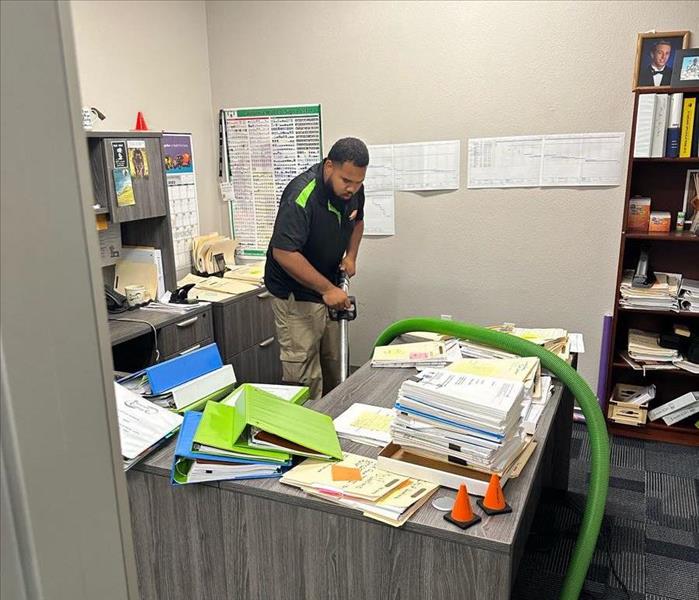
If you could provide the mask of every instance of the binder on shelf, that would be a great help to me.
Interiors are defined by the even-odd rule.
[[[694,125],[696,106],[696,98],[694,97],[684,98],[683,106],[682,119],[681,134],[679,154],[679,158],[689,158],[691,155],[691,150],[693,138]]]
[[[656,105],[656,94],[646,94],[640,96],[638,100],[635,131],[634,152],[633,154],[634,158],[647,158],[651,157],[652,146]]]
[[[669,115],[665,156],[669,158],[675,158],[679,157],[680,136],[683,104],[683,93],[679,92],[671,95],[670,102],[670,111]]]
[[[170,390],[191,380],[221,368],[223,364],[216,344],[212,343],[206,346],[149,367],[144,370],[150,384],[152,394],[161,394]]]
[[[654,119],[652,143],[651,144],[651,157],[656,158],[661,158],[665,156],[665,149],[669,112],[669,102],[670,98],[669,94],[657,94],[656,98]]]

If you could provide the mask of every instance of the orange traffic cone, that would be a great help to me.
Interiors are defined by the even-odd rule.
[[[490,516],[499,514],[512,513],[512,508],[506,502],[500,483],[500,479],[498,475],[492,474],[486,493],[483,499],[477,499],[477,503],[480,508]]]
[[[473,513],[466,486],[465,484],[461,484],[459,489],[451,512],[444,515],[444,519],[463,529],[466,529],[471,526],[476,524],[481,521],[481,517]]]
[[[145,119],[142,112],[140,110],[137,114],[137,117],[134,131],[147,131],[148,129]]]

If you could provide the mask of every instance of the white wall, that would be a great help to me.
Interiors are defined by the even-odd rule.
[[[132,1],[126,2],[98,1],[72,1],[71,5],[75,34],[75,43],[83,105],[96,106],[109,118],[95,125],[95,129],[119,131],[133,129],[138,110],[143,111],[149,130],[190,131],[193,135],[201,231],[229,231],[227,214],[218,194],[217,179],[218,142],[215,118],[211,111],[211,101],[206,24],[206,8],[204,2],[164,1]]]
[[[612,306],[625,186],[605,189],[466,190],[465,183],[466,141],[469,137],[574,132],[630,131],[632,107],[631,82],[637,31],[692,29],[699,35],[699,15],[696,2],[461,2],[235,2],[207,2],[207,12],[213,108],[321,102],[325,151],[340,136],[355,135],[371,144],[460,138],[462,142],[462,188],[454,193],[396,193],[396,236],[363,241],[353,293],[359,298],[360,317],[352,326],[353,364],[366,360],[372,341],[387,324],[406,316],[450,314],[459,319],[484,324],[509,321],[532,326],[561,326],[584,333],[588,350],[580,362],[583,375],[596,385],[602,317]]]

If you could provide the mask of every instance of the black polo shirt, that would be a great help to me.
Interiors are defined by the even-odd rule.
[[[292,292],[296,300],[322,303],[322,296],[299,283],[287,273],[273,257],[272,249],[276,248],[288,251],[299,251],[315,269],[336,285],[339,265],[345,253],[356,222],[363,220],[364,198],[363,186],[347,201],[336,197],[323,181],[323,161],[294,178],[287,186],[283,192],[267,254],[264,282],[268,290],[277,297],[287,299]]]

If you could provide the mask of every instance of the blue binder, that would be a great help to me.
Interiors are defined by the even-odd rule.
[[[290,465],[291,461],[281,464],[271,464],[260,460],[225,457],[198,452],[192,450],[193,438],[202,416],[202,412],[190,411],[184,414],[184,419],[182,423],[176,445],[171,473],[171,484],[175,486],[186,484],[185,480],[177,481],[176,472],[179,462],[200,459],[235,464],[251,464],[266,465],[275,470],[273,474],[265,475],[240,475],[232,479],[279,478]]]
[[[160,394],[189,381],[213,371],[223,366],[219,351],[215,343],[206,346],[147,368],[144,371],[148,378],[152,394]]]

